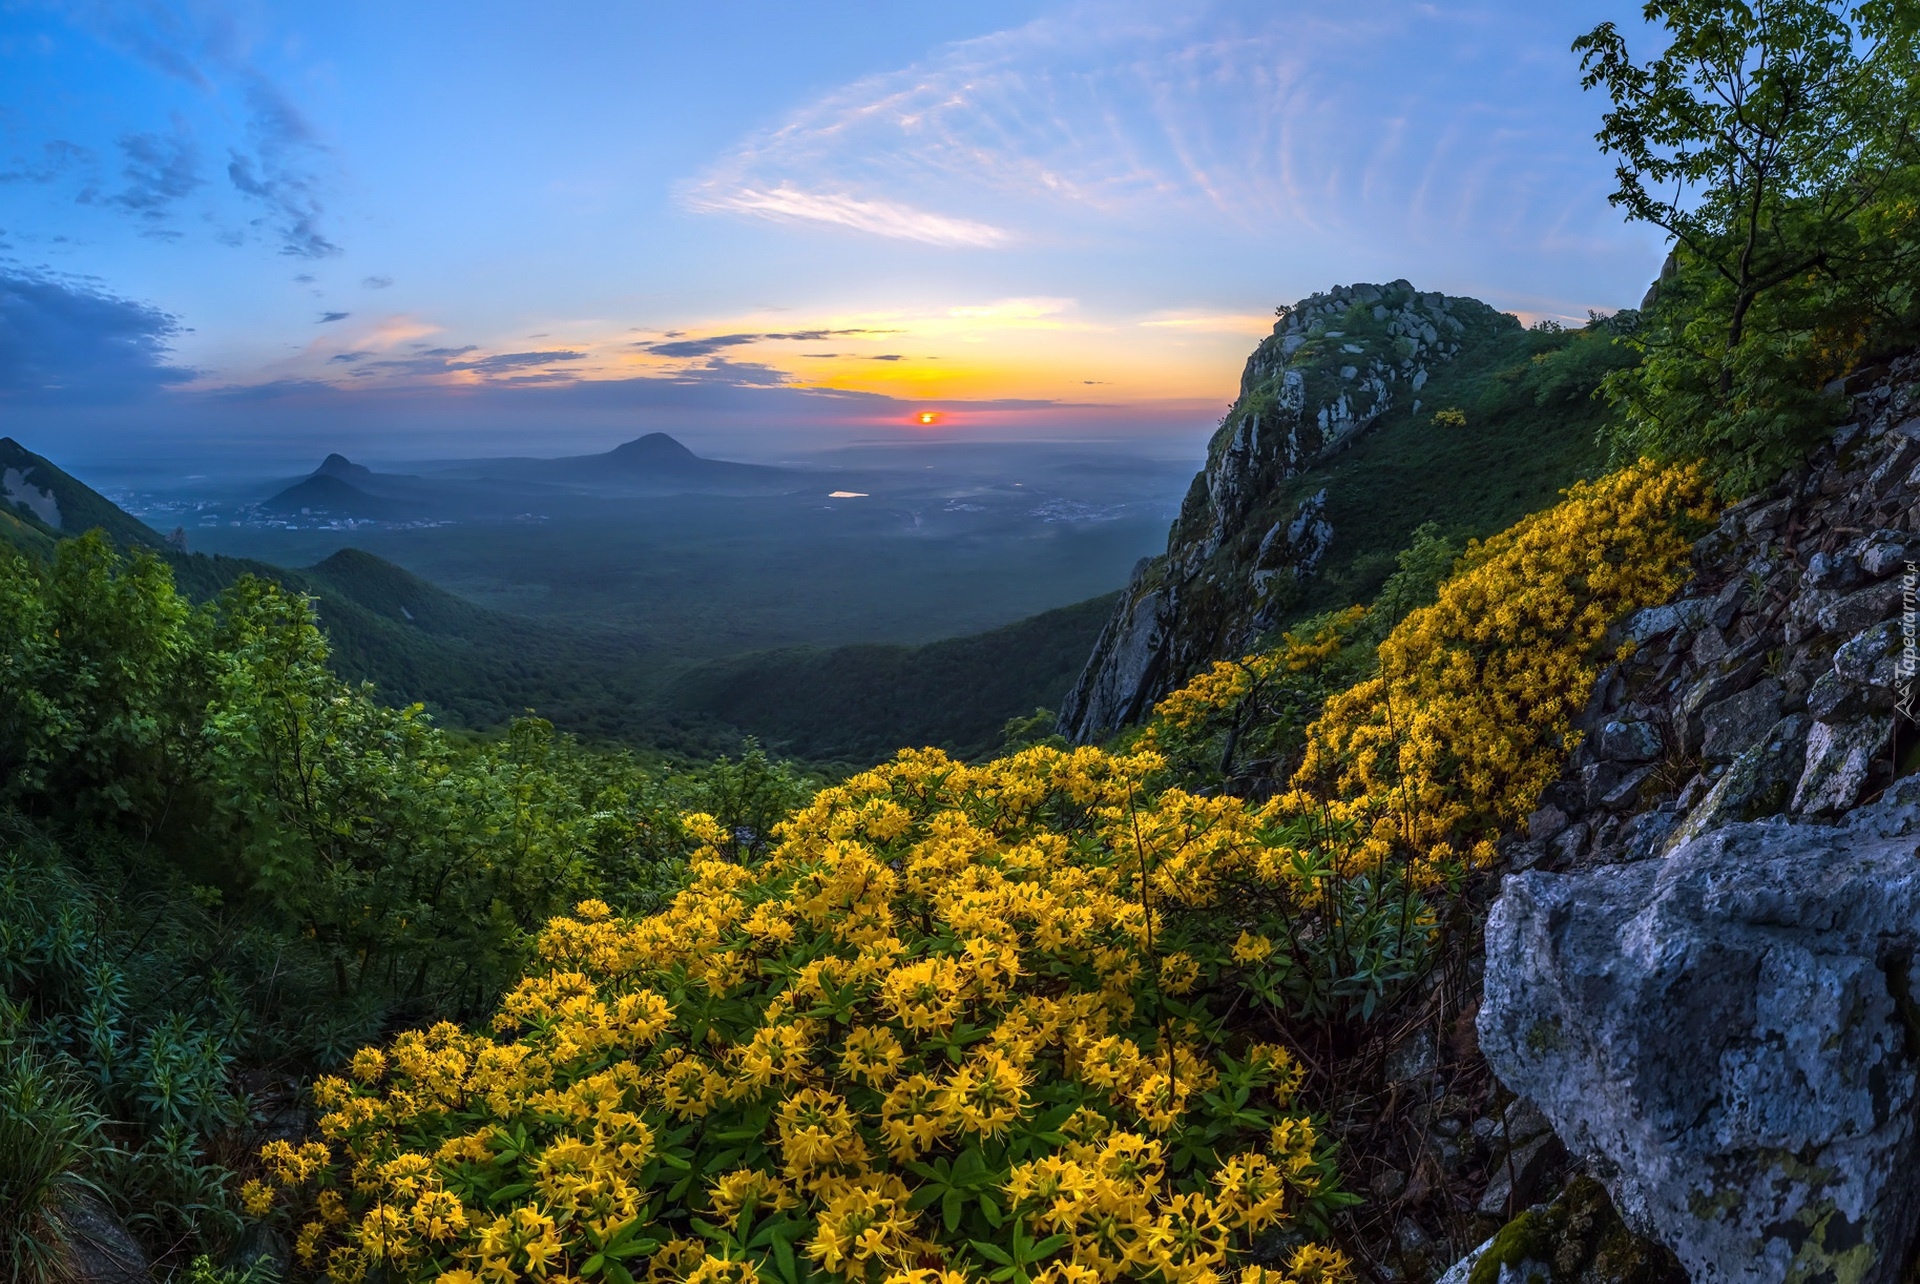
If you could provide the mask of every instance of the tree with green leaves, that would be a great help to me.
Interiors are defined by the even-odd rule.
[[[1916,94],[1915,6],[1896,0],[1874,0],[1849,7],[1830,0],[1650,0],[1643,15],[1664,29],[1666,48],[1647,62],[1635,62],[1616,24],[1604,22],[1575,41],[1586,88],[1602,88],[1613,102],[1595,138],[1616,163],[1615,206],[1668,234],[1675,259],[1657,292],[1653,321],[1632,339],[1648,359],[1607,382],[1627,421],[1619,444],[1632,453],[1705,455],[1731,489],[1750,488],[1790,461],[1817,414],[1818,382],[1841,372],[1879,336],[1913,317],[1912,269],[1920,260],[1913,205],[1920,154],[1920,98]]]

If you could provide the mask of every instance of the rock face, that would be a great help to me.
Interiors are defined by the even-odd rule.
[[[1669,1244],[1697,1281],[1898,1280],[1920,1213],[1920,1094],[1920,1012],[1912,997],[1915,953],[1920,949],[1920,781],[1893,800],[1855,811],[1843,827],[1776,820],[1729,825],[1686,843],[1666,857],[1566,876],[1529,870],[1510,879],[1488,922],[1486,990],[1480,1023],[1482,1049],[1505,1083],[1537,1103],[1572,1150],[1600,1161],[1622,1213]]]
[[[1415,405],[1431,370],[1454,360],[1467,346],[1519,324],[1476,300],[1419,292],[1404,280],[1385,285],[1346,285],[1303,300],[1285,313],[1246,364],[1238,398],[1209,444],[1207,464],[1190,489],[1163,556],[1147,561],[1136,573],[1061,712],[1061,729],[1074,739],[1089,740],[1138,719],[1160,697],[1214,659],[1241,652],[1297,599],[1299,581],[1313,573],[1339,534],[1326,517],[1326,492],[1297,496],[1285,483],[1350,443],[1391,408]]]
[[[1635,1237],[1622,1222],[1601,1185],[1585,1176],[1576,1178],[1550,1203],[1526,1210],[1481,1247],[1443,1274],[1435,1284],[1687,1284],[1687,1276],[1677,1261],[1660,1246]]]
[[[1538,1103],[1568,1148],[1604,1179],[1630,1223],[1670,1245],[1696,1281],[1899,1281],[1912,1263],[1920,1228],[1920,1014],[1913,985],[1920,942],[1920,790],[1913,757],[1915,553],[1920,550],[1920,354],[1848,380],[1854,418],[1773,491],[1733,507],[1694,548],[1694,577],[1676,600],[1624,621],[1618,636],[1638,648],[1602,672],[1581,725],[1586,737],[1524,836],[1506,844],[1513,869],[1490,916],[1479,1042],[1501,1082]]]

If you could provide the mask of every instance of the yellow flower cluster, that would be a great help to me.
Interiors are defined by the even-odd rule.
[[[1711,514],[1709,488],[1696,466],[1662,467],[1645,461],[1569,490],[1562,502],[1469,549],[1464,568],[1442,586],[1436,604],[1413,611],[1380,646],[1378,674],[1331,698],[1309,731],[1306,755],[1284,809],[1357,824],[1366,859],[1392,848],[1414,854],[1414,871],[1429,877],[1463,857],[1476,862],[1491,858],[1491,834],[1528,813],[1576,740],[1571,724],[1593,686],[1607,629],[1629,611],[1664,600],[1682,579],[1688,545],[1683,519],[1706,520]]]
[[[1354,606],[1315,621],[1311,631],[1301,634],[1291,631],[1283,633],[1280,643],[1268,651],[1216,663],[1155,705],[1155,725],[1148,728],[1150,736],[1162,726],[1187,730],[1238,704],[1259,684],[1279,674],[1305,673],[1335,656],[1366,615],[1366,607]]]
[[[322,1141],[265,1155],[277,1199],[294,1219],[297,1256],[341,1282],[373,1278],[491,1284],[527,1279],[800,1284],[813,1277],[887,1284],[958,1284],[1002,1271],[1053,1284],[1132,1280],[1274,1284],[1349,1279],[1345,1258],[1316,1244],[1297,1249],[1284,1270],[1240,1266],[1253,1237],[1339,1199],[1312,1122],[1290,1108],[1303,1072],[1282,1047],[1234,1045],[1203,1000],[1220,960],[1161,944],[1183,910],[1207,906],[1224,879],[1286,874],[1241,802],[1146,788],[1158,757],[1037,748],[977,767],[918,751],[824,791],[780,829],[775,850],[754,866],[726,860],[716,826],[698,816],[690,884],[662,914],[636,922],[590,902],[548,925],[537,946],[544,967],[506,995],[488,1035],[440,1025],[354,1056],[348,1074],[316,1085]]]

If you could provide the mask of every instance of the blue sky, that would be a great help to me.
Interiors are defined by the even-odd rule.
[[[1274,306],[1337,282],[1409,278],[1423,288],[1475,295],[1530,319],[1632,304],[1657,266],[1662,247],[1609,209],[1610,167],[1591,144],[1601,104],[1581,92],[1569,41],[1600,18],[1629,22],[1638,4],[1566,3],[971,3],[436,4],[0,3],[0,408],[9,432],[59,459],[181,455],[208,447],[287,459],[334,447],[385,458],[594,449],[660,427],[716,452],[770,457],[898,432],[930,410],[946,433],[1191,439],[1216,420]]]

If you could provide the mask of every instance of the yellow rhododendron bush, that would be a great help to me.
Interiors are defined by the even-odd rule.
[[[687,887],[661,915],[624,921],[592,901],[548,925],[537,945],[542,966],[507,995],[487,1035],[441,1025],[357,1054],[348,1076],[318,1083],[319,1140],[267,1148],[270,1182],[248,1187],[249,1204],[291,1218],[297,1260],[342,1282],[371,1278],[499,1284],[521,1279],[956,1284],[965,1279],[1083,1284],[1123,1279],[1271,1284],[1348,1279],[1346,1259],[1312,1240],[1341,1196],[1312,1121],[1293,1104],[1303,1072],[1284,1048],[1232,1033],[1215,1013],[1237,961],[1225,946],[1184,949],[1204,920],[1259,954],[1218,900],[1238,880],[1287,880],[1289,855],[1239,800],[1146,789],[1159,758],[1036,748],[980,767],[913,751],[822,793],[778,830],[779,844],[759,863],[730,862],[710,820]]]
[[[1592,692],[1608,629],[1631,610],[1665,601],[1684,578],[1691,536],[1712,514],[1709,488],[1697,466],[1666,467],[1644,462],[1568,489],[1562,502],[1469,549],[1461,569],[1441,586],[1437,603],[1411,612],[1379,646],[1376,674],[1333,697],[1308,732],[1306,754],[1284,806],[1295,814],[1323,814],[1357,833],[1362,865],[1395,850],[1409,856],[1422,882],[1460,863],[1490,860],[1494,834],[1528,814],[1577,740],[1571,724]]]

